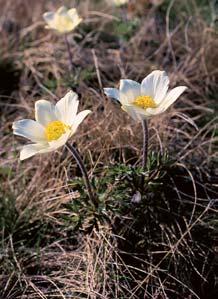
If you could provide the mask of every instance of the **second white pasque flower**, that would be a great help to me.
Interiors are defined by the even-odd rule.
[[[55,12],[47,12],[42,15],[44,19],[47,24],[46,28],[51,29],[53,29],[62,34],[71,32],[74,28],[78,26],[82,19],[78,14],[76,9],[74,8],[68,9],[64,6],[62,6]]]
[[[71,90],[61,99],[55,105],[46,100],[42,100],[36,101],[35,106],[35,120],[27,119],[20,120],[13,123],[13,133],[26,138],[33,142],[32,144],[25,145],[22,149],[20,153],[20,160],[26,159],[36,154],[41,153],[45,153],[53,151],[60,147],[64,145],[67,141],[76,131],[79,125],[84,119],[91,111],[89,110],[85,110],[77,114],[78,107],[79,103],[77,94]]]
[[[168,92],[169,83],[169,79],[167,75],[164,71],[155,70],[146,77],[143,80],[141,84],[132,80],[126,79],[120,80],[120,86],[119,90],[115,88],[104,88],[104,91],[107,96],[115,99],[120,102],[122,109],[128,113],[132,118],[138,121],[164,112],[167,108],[175,102],[182,93],[186,90],[187,86],[180,86],[176,87],[169,91]]]
[[[110,4],[112,4],[118,7],[128,3],[130,1],[128,0],[108,0],[106,1]]]

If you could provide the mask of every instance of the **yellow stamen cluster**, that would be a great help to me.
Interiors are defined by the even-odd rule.
[[[63,122],[59,121],[53,121],[49,123],[45,129],[45,134],[48,141],[51,141],[59,139],[65,132],[66,134],[66,130],[69,129],[69,126],[65,125]]]
[[[147,96],[139,96],[134,100],[133,104],[143,109],[152,108],[156,108],[157,106],[155,102],[152,98],[153,97]]]

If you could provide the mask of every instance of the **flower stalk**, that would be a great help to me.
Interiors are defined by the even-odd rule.
[[[142,122],[143,138],[143,150],[142,165],[143,171],[146,171],[147,162],[148,152],[148,127],[146,119],[143,119]]]
[[[95,207],[96,208],[98,207],[98,203],[94,194],[92,190],[92,189],[88,176],[85,166],[80,155],[74,146],[70,145],[68,141],[66,144],[66,147],[73,156],[77,163],[81,171],[84,178],[84,181],[88,192],[89,198],[92,203]]]
[[[148,128],[147,121],[146,119],[142,119],[142,123],[143,139],[143,146],[142,163],[142,168],[143,172],[145,172],[147,168],[148,151]],[[144,174],[142,174],[141,181],[141,185],[142,191],[143,189],[145,178]]]
[[[73,57],[70,44],[68,39],[67,34],[64,34],[64,38],[68,54],[69,61],[70,65],[70,71],[73,72],[74,68]]]

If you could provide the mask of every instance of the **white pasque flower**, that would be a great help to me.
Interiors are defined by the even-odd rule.
[[[118,7],[128,3],[130,1],[128,0],[107,0],[107,1],[110,5],[111,3]]]
[[[169,83],[169,79],[167,75],[164,71],[155,70],[146,77],[143,80],[141,84],[132,80],[124,79],[120,81],[120,86],[119,90],[115,88],[104,88],[104,92],[107,96],[115,99],[119,101],[122,109],[128,113],[132,118],[139,121],[146,118],[163,113],[168,107],[174,103],[181,94],[185,91],[187,87],[181,86],[176,87],[169,91],[168,90]]]
[[[71,32],[74,28],[78,26],[82,19],[78,14],[76,9],[72,8],[68,10],[65,6],[61,6],[56,12],[47,12],[42,15],[44,19],[47,24],[46,28],[55,30],[62,34]]]
[[[14,134],[24,137],[32,141],[33,143],[24,146],[20,153],[20,160],[26,159],[36,154],[51,152],[64,145],[67,141],[76,131],[80,124],[91,111],[89,110],[85,110],[77,114],[78,107],[79,103],[78,96],[74,91],[70,91],[54,105],[48,101],[44,100],[38,100],[35,104],[35,119],[37,120],[26,119],[15,121],[12,126]]]
[[[164,1],[165,0],[150,0],[151,4],[155,5],[153,6],[158,6],[162,4]]]

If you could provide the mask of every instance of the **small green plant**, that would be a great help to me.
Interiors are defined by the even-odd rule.
[[[82,178],[77,178],[70,182],[69,183],[72,188],[79,192],[80,196],[76,199],[73,199],[71,203],[68,203],[66,207],[71,211],[72,216],[65,218],[71,222],[75,228],[90,228],[100,222],[111,221],[110,219],[118,215],[124,215],[129,208],[130,205],[134,205],[134,201],[144,201],[148,202],[148,198],[152,192],[156,192],[162,184],[162,181],[168,170],[173,165],[173,161],[170,160],[167,152],[162,155],[152,152],[148,158],[148,169],[146,172],[140,167],[135,167],[131,165],[119,164],[119,163],[96,170],[95,175],[92,180],[91,183],[98,197],[98,209],[93,209],[92,205],[88,206],[86,205],[87,199],[87,194]],[[135,200],[137,193],[140,198],[139,200]],[[142,176],[146,177],[145,178],[142,186]]]
[[[136,18],[132,19],[134,20],[123,21],[125,20],[120,20],[113,23],[114,33],[116,35],[121,39],[127,41],[133,36],[139,25],[139,20]]]
[[[64,86],[67,88],[69,88],[73,89],[77,88],[80,82],[83,82],[88,85],[91,83],[89,82],[94,82],[96,79],[96,73],[93,67],[88,67],[85,69],[83,69],[78,66],[75,71],[74,74],[69,74],[65,76],[64,76],[62,84]]]

